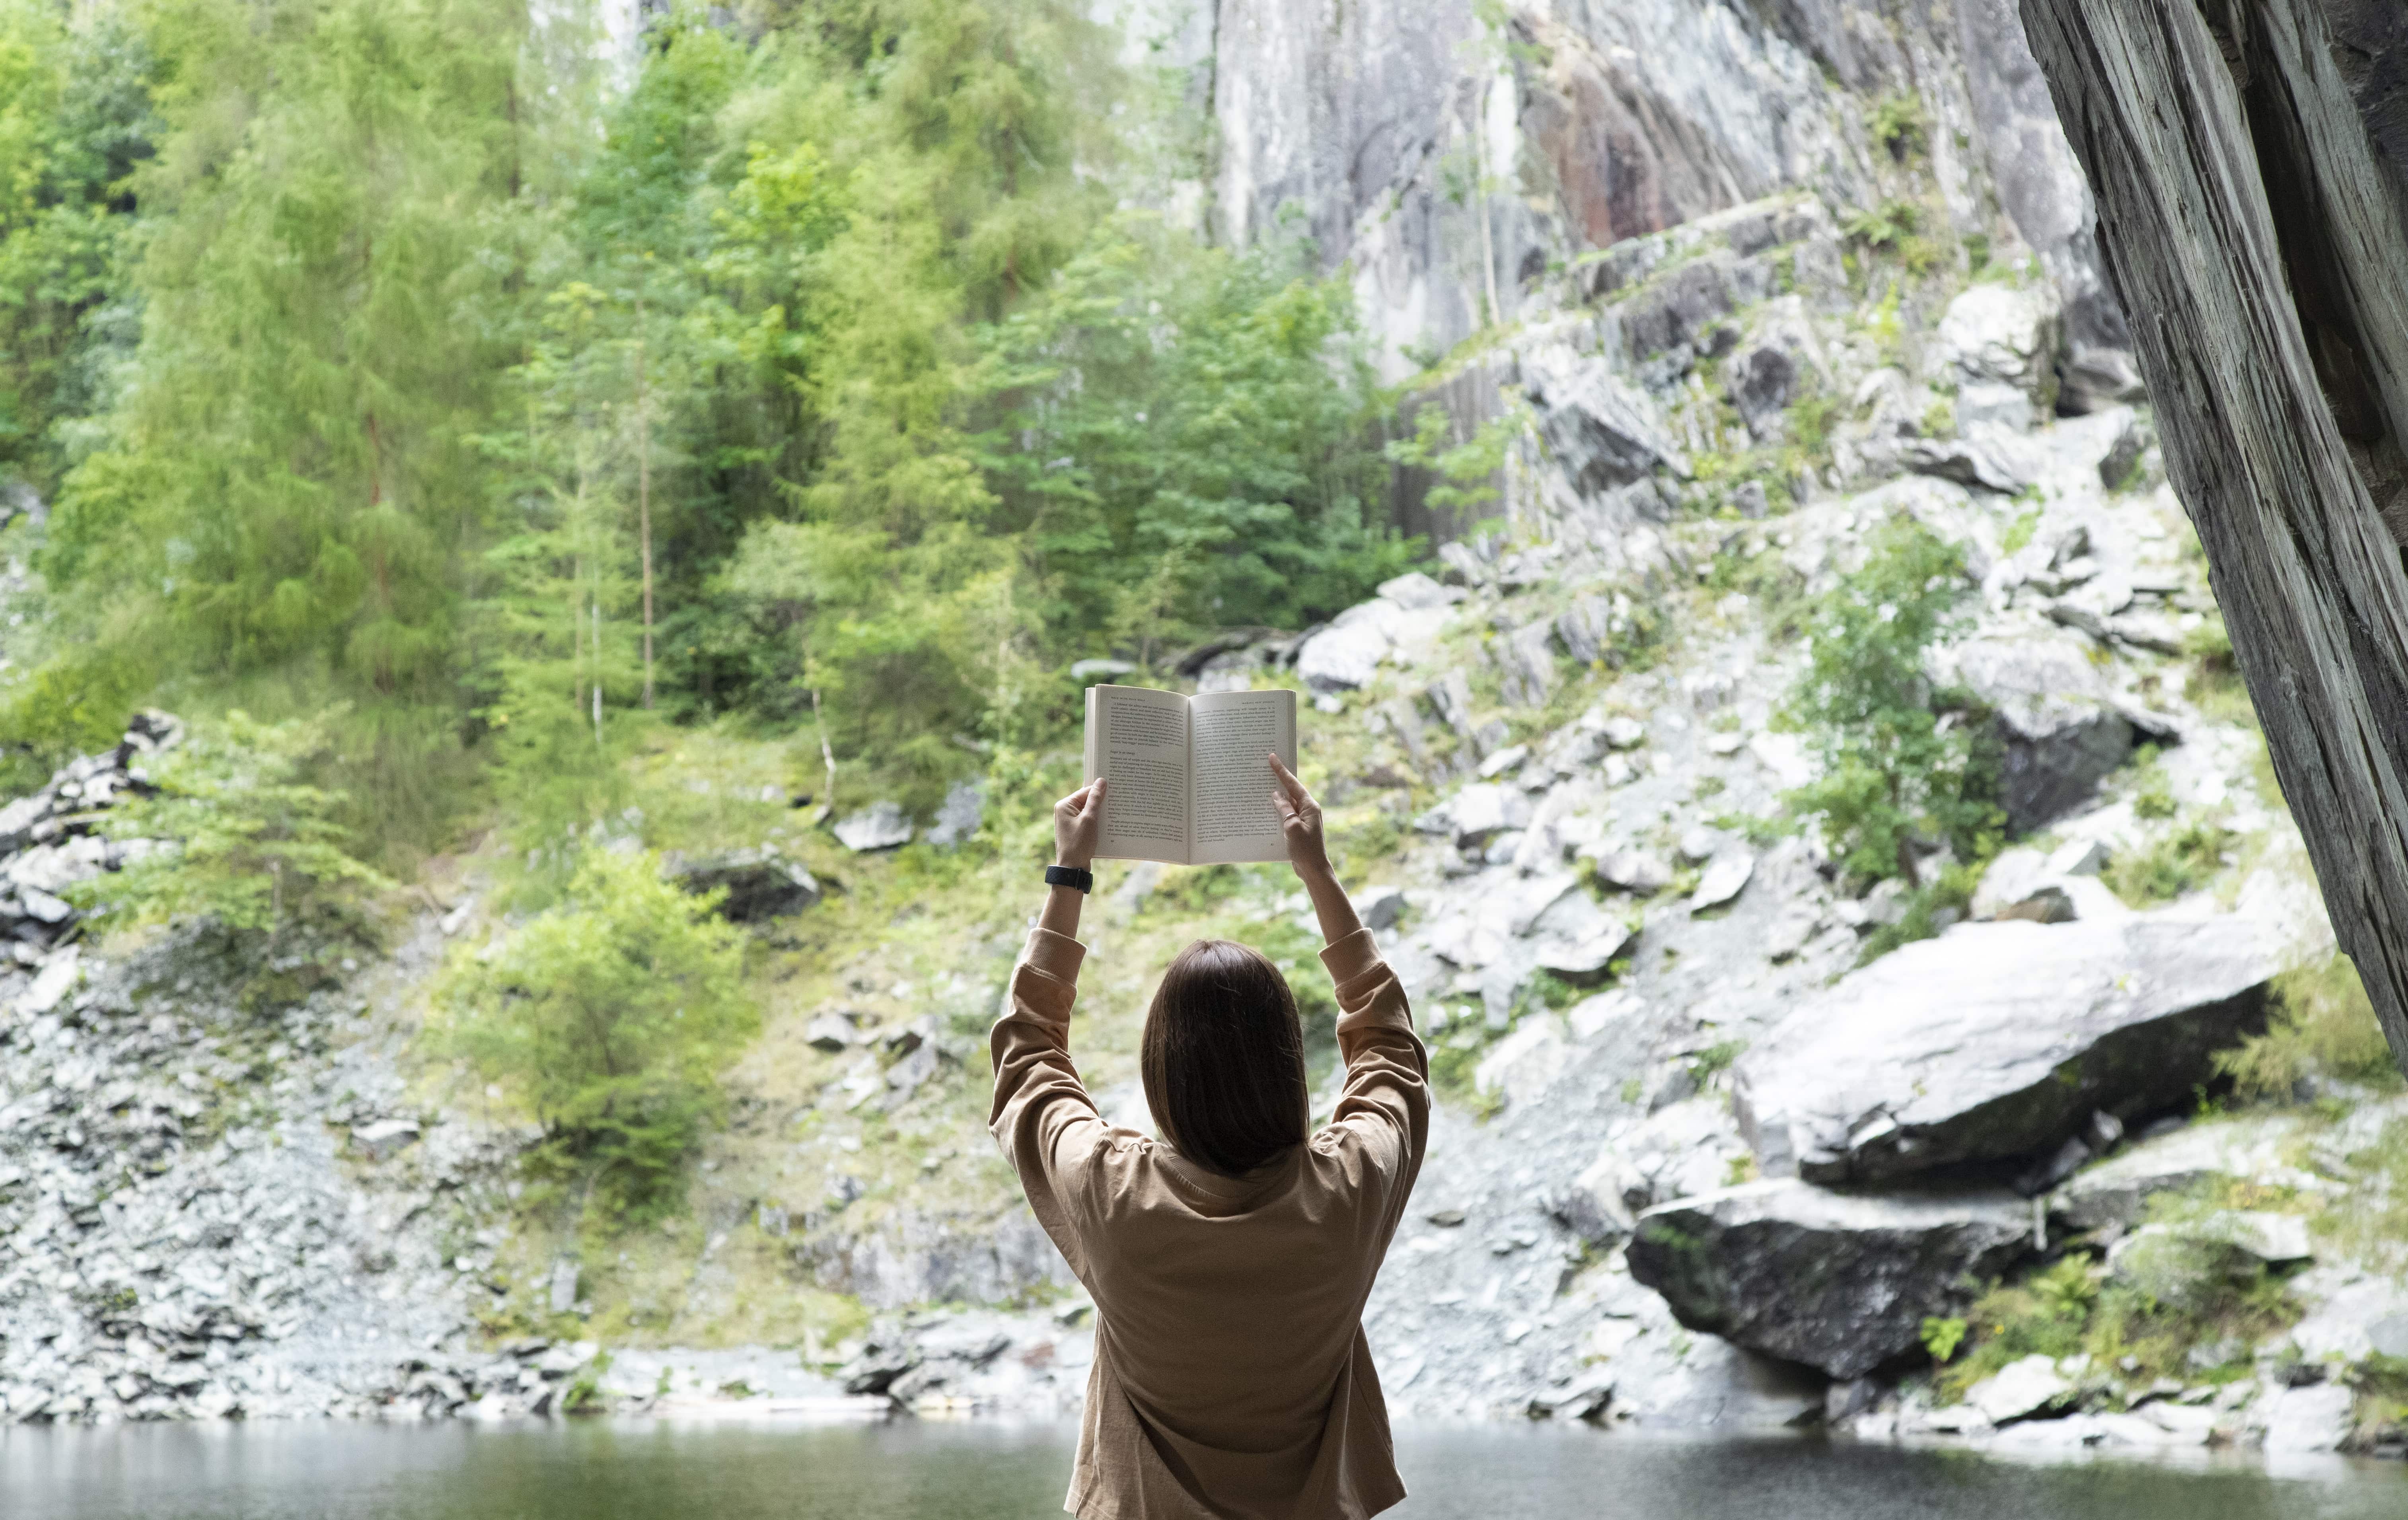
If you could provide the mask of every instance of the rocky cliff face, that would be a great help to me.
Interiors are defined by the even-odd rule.
[[[1484,328],[1522,319],[1554,270],[1595,251],[1785,190],[1809,190],[1833,207],[1871,208],[1896,193],[1896,157],[1882,136],[1883,110],[1912,105],[1926,118],[1930,176],[1950,230],[2028,245],[2064,292],[2073,344],[2066,355],[2072,395],[2087,400],[2129,395],[2134,383],[2124,326],[2097,265],[2092,206],[2011,6],[2003,0],[1961,0],[1955,7],[1811,0],[1749,5],[1678,0],[1508,4],[1492,13],[1449,4],[1288,5],[1226,0],[1211,7],[1210,53],[1190,65],[1210,79],[1211,228],[1232,241],[1258,238],[1292,222],[1313,236],[1328,266],[1352,264],[1362,309],[1396,379]]]

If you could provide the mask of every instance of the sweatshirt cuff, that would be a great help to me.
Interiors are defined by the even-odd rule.
[[[1025,964],[1067,983],[1075,984],[1085,953],[1084,946],[1075,939],[1042,927],[1031,929],[1022,959]]]
[[[1326,946],[1319,954],[1336,986],[1341,1005],[1348,1003],[1349,984],[1361,984],[1384,968],[1371,929],[1359,926],[1355,931]]]

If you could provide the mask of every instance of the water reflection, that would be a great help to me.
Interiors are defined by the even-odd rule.
[[[1061,1426],[916,1423],[853,1427],[591,1421],[509,1427],[408,1427],[326,1424],[0,1430],[0,1514],[13,1520],[1031,1520],[1058,1513],[1075,1433]],[[1393,1513],[1404,1520],[2388,1520],[2408,1513],[2408,1473],[2396,1466],[2330,1461],[2286,1477],[2245,1458],[2172,1465],[2104,1460],[2051,1462],[1795,1441],[1684,1441],[1503,1426],[1402,1428],[1398,1457],[1413,1497]]]

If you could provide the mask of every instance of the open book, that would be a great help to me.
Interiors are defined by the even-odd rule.
[[[1266,756],[1274,751],[1292,770],[1297,763],[1297,694],[1283,690],[1208,694],[1196,696],[1146,688],[1102,685],[1086,688],[1085,775],[1109,782],[1097,857],[1189,864],[1286,860],[1284,836],[1273,803],[1274,779]]]

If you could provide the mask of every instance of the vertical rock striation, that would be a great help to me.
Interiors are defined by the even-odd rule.
[[[2168,471],[2200,533],[2241,667],[2264,724],[2277,773],[2309,845],[2340,941],[2356,960],[2397,1057],[2408,1067],[2408,475],[2401,446],[2408,435],[2408,14],[2372,0],[2022,0],[2028,35],[2100,204],[2105,265],[2128,313],[2163,438]]]

